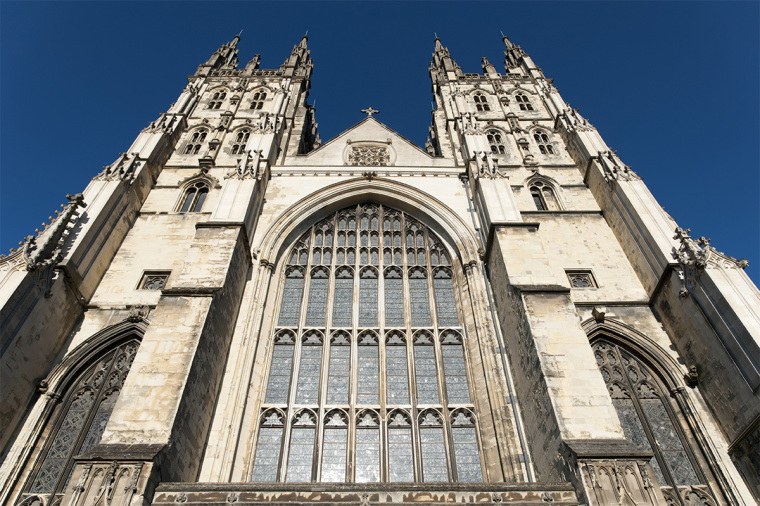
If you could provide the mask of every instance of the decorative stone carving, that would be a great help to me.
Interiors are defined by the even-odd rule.
[[[385,166],[390,165],[390,154],[387,147],[374,145],[353,145],[348,153],[348,164],[356,166]]]
[[[245,149],[243,153],[243,158],[241,158],[236,168],[225,177],[225,179],[255,179],[260,180],[262,176],[260,169],[263,149],[253,150]]]
[[[689,235],[691,229],[684,229],[677,227],[673,238],[680,241],[680,245],[678,249],[673,248],[672,254],[674,259],[678,261],[685,267],[691,267],[699,269],[710,268],[720,268],[729,269],[738,268],[745,269],[749,263],[746,259],[736,259],[720,252],[710,245],[710,238],[700,237],[694,241]]]
[[[475,161],[477,169],[477,176],[492,179],[499,177],[505,177],[498,167],[498,163],[495,157],[487,155],[484,151],[475,152]]]
[[[79,207],[86,207],[82,193],[74,195],[67,194],[66,198],[70,201],[67,205],[62,205],[63,210],[54,224],[44,232],[48,232],[41,236],[26,236],[23,248],[23,257],[28,271],[35,271],[44,272],[43,278],[46,283],[46,296],[50,295],[49,291],[53,273],[52,271],[55,266],[63,257],[63,252],[65,243],[77,218]]]
[[[141,305],[136,305],[129,308],[130,312],[126,320],[130,322],[136,323],[147,320],[150,312],[149,306]]]
[[[606,182],[612,184],[613,181],[633,181],[641,179],[630,167],[622,163],[615,151],[608,150],[604,152],[600,152],[597,158],[603,169],[603,175]]]
[[[688,373],[684,374],[684,380],[687,384],[689,386],[693,388],[698,384],[699,380],[699,373],[697,365],[691,365],[689,369]]]
[[[132,463],[127,464],[116,461],[109,462],[101,462],[84,465],[78,480],[68,504],[74,506],[93,506],[97,505],[120,506],[127,506],[131,504],[133,497],[137,490],[139,477],[141,473],[141,465]]]
[[[134,175],[142,164],[138,157],[138,153],[130,153],[132,154],[121,153],[119,159],[109,166],[104,166],[102,171],[92,179],[98,181],[128,180],[130,182],[134,179]]]

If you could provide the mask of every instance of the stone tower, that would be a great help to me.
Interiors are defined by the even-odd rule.
[[[464,74],[437,37],[430,69],[435,108],[424,150],[375,119],[376,109],[365,108],[366,118],[322,145],[308,97],[312,66],[305,35],[278,70],[260,70],[258,54],[240,69],[236,36],[197,68],[177,101],[139,134],[131,147],[68,203],[50,225],[0,262],[2,366],[0,501],[9,504],[57,505],[215,503],[384,503],[511,502],[522,504],[752,504],[760,495],[760,293],[743,272],[746,262],[719,254],[705,238],[693,239],[656,202],[640,178],[608,148],[595,128],[568,105],[528,55],[505,37],[505,74],[483,58],[483,74]]]

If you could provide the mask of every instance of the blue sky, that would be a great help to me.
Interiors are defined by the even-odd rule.
[[[430,121],[431,95],[427,71],[436,32],[465,72],[479,72],[483,55],[503,72],[501,30],[527,51],[561,91],[562,96],[594,124],[606,141],[644,180],[665,209],[695,236],[709,236],[718,250],[751,261],[747,271],[756,283],[760,280],[760,49],[760,2],[728,2],[474,2],[276,2],[24,2],[0,1],[0,252],[5,252],[37,228],[65,199],[65,194],[82,191],[92,177],[129,147],[136,134],[177,98],[187,78],[215,49],[243,29],[239,58],[244,63],[260,52],[262,68],[278,68],[307,29],[314,66],[310,103],[316,102],[320,136],[325,141],[363,118],[360,110],[370,105],[381,111],[378,119],[419,145],[424,143]]]

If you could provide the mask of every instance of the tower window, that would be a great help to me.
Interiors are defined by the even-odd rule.
[[[201,128],[193,133],[191,137],[184,150],[184,154],[198,154],[200,150],[202,145],[205,141],[207,136],[208,130],[204,128]]]
[[[208,194],[209,188],[205,181],[197,181],[186,187],[181,206],[180,205],[179,212],[183,213],[190,212],[200,212],[204,202]]]
[[[520,109],[524,111],[533,111],[534,109],[529,99],[524,93],[518,93],[515,95],[515,99]]]
[[[220,109],[223,102],[226,98],[226,91],[218,91],[213,94],[211,100],[208,102],[207,109]]]
[[[477,111],[490,111],[490,107],[488,103],[487,98],[484,94],[480,93],[475,93],[473,96]]]
[[[549,136],[545,133],[538,130],[534,135],[534,139],[538,146],[539,150],[541,154],[546,154],[553,155],[557,153],[550,142]]]
[[[264,91],[256,91],[253,95],[250,107],[251,110],[261,110],[267,97],[267,93]]]
[[[233,143],[231,152],[234,156],[234,154],[242,154],[247,142],[248,142],[250,135],[250,129],[244,128],[238,132]]]
[[[596,283],[593,275],[590,270],[573,270],[571,271],[566,271],[569,280],[572,288],[597,288],[598,285]]]
[[[486,136],[491,149],[491,153],[496,154],[505,154],[506,152],[502,134],[499,130],[488,130]]]
[[[537,210],[543,211],[546,210],[559,210],[560,206],[552,188],[549,184],[539,180],[532,182],[529,186],[530,193]]]
[[[482,482],[478,434],[468,375],[468,356],[457,308],[457,286],[447,250],[429,228],[400,212],[373,203],[344,209],[311,227],[297,242],[289,254],[276,327],[273,332],[269,370],[253,456],[252,482]],[[336,256],[326,255],[335,246]]]

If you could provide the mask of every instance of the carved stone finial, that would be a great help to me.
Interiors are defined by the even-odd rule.
[[[362,176],[368,180],[369,181],[371,181],[378,176],[376,171],[364,171],[363,173],[362,171]]]
[[[374,113],[375,114],[378,114],[380,111],[374,109],[371,107],[367,107],[369,108],[362,109],[361,112],[367,114],[368,117],[372,117]]]
[[[748,265],[747,259],[738,259],[728,256],[711,246],[709,238],[700,237],[694,241],[689,234],[691,229],[684,229],[677,226],[673,239],[680,241],[679,249],[673,248],[672,254],[673,258],[681,263],[684,268],[703,269],[707,267],[712,267],[728,269],[735,268],[745,269]]]

